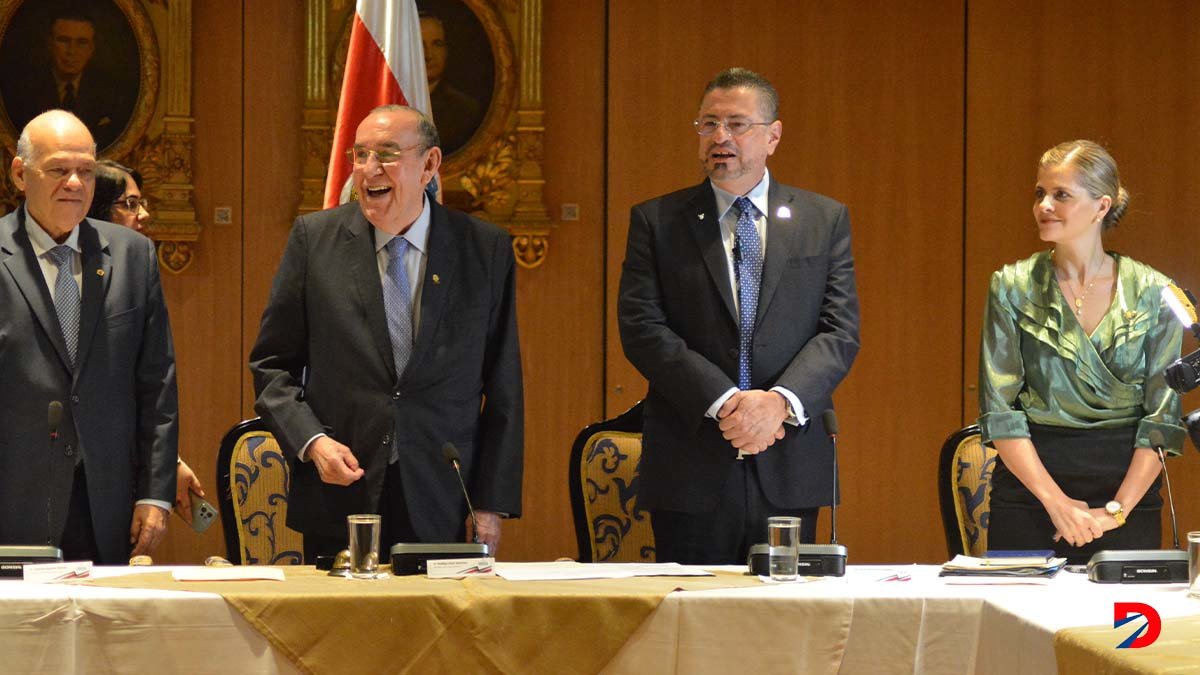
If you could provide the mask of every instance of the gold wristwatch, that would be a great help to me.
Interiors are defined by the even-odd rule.
[[[1121,503],[1114,500],[1108,502],[1104,507],[1106,512],[1113,517],[1116,522],[1118,527],[1124,526],[1126,519]]]

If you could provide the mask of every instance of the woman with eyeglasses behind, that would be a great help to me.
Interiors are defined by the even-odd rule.
[[[142,196],[143,179],[139,172],[114,161],[106,159],[97,161],[94,196],[88,217],[115,223],[142,233],[150,219],[146,201]],[[180,458],[177,468],[176,510],[183,519],[191,525],[192,520],[191,505],[191,493],[206,497],[201,482],[190,467]]]
[[[105,159],[97,162],[93,202],[87,215],[92,218],[117,223],[142,233],[150,218],[146,200],[142,197],[141,190],[143,183],[140,173],[114,161]]]

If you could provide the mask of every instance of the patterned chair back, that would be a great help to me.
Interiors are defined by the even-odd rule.
[[[277,442],[259,417],[237,424],[223,439],[218,457],[217,482],[228,559],[235,564],[289,565],[303,563],[303,535],[286,527],[290,471],[287,461]]]
[[[641,422],[641,402],[620,416],[586,427],[577,437],[572,449],[569,480],[580,562],[655,562],[654,541],[648,512],[638,507],[636,496],[642,445]]]
[[[982,556],[987,549],[987,533],[990,517],[991,478],[998,458],[997,451],[982,444],[978,425],[971,425],[952,434],[943,445],[939,462],[939,495],[947,546],[951,557],[958,554]]]

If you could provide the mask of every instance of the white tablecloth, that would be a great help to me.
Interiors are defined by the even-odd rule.
[[[1164,619],[1200,614],[1200,600],[1188,598],[1184,585],[1104,585],[1089,583],[1083,575],[1062,573],[1042,586],[958,585],[937,577],[936,566],[851,566],[846,577],[794,584],[767,584],[747,588],[674,593],[645,621],[605,671],[611,673],[839,672],[844,673],[1054,673],[1053,633],[1064,627],[1111,625],[1115,600],[1150,603]],[[0,581],[0,671],[29,673],[114,672],[239,673],[288,674],[298,671],[216,594]],[[879,581],[895,572],[912,575],[910,581]],[[126,568],[97,569],[97,575],[129,572]],[[1128,629],[1114,631],[1114,645],[1127,635]]]

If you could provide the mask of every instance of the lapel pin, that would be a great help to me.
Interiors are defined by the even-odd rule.
[[[103,277],[105,273],[103,269],[97,269],[96,271],[96,275],[100,277]]]
[[[790,208],[786,205],[778,206],[777,213],[777,217],[785,219],[790,218],[791,214]]]
[[[704,220],[705,216],[705,213],[702,212],[698,214],[698,219],[700,220]]]
[[[1136,316],[1137,312],[1133,310],[1129,310],[1124,312],[1124,317],[1127,322],[1132,322]]]
[[[439,275],[435,273],[435,274],[432,275],[432,280],[435,285],[441,284],[440,283],[440,279]]]

